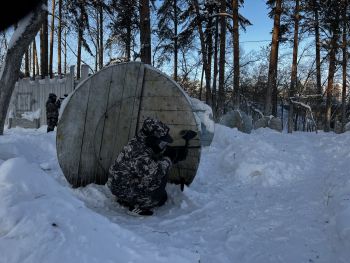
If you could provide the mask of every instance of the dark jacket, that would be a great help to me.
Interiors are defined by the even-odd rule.
[[[128,144],[123,149],[109,170],[109,179],[107,183],[112,192],[117,198],[119,202],[133,206],[149,209],[157,206],[159,200],[154,200],[152,196],[153,192],[158,190],[167,175],[172,163],[170,159],[161,155],[156,155],[151,148],[145,144],[146,135],[141,132],[137,136],[130,140]]]
[[[46,103],[46,113],[47,119],[53,118],[54,119],[58,119],[59,114],[60,102],[55,100],[51,98],[49,98]]]

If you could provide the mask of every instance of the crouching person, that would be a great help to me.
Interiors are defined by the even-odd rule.
[[[160,121],[155,119],[147,118],[144,122],[142,128],[135,137],[128,142],[112,165],[109,170],[109,178],[107,184],[111,191],[116,197],[119,204],[126,206],[132,215],[153,215],[152,209],[165,203],[167,199],[167,194],[165,188],[167,183],[169,171],[173,163],[186,158],[185,153],[179,158],[179,154],[171,150],[166,151],[167,145],[174,141],[169,133],[169,127]]]

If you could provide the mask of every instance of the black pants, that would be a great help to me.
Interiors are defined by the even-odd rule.
[[[167,183],[168,177],[169,176],[165,176],[162,180],[159,188],[158,188],[152,192],[150,194],[151,199],[153,200],[154,206],[159,206],[157,207],[164,205],[164,204],[167,200],[167,193],[165,189]],[[121,205],[129,208],[132,209],[136,206],[139,206],[139,204],[136,204],[131,202],[127,202],[123,200],[118,199],[117,202]]]
[[[151,195],[152,199],[159,203],[158,204],[157,206],[162,206],[167,200],[167,193],[165,189],[167,182],[168,176],[166,176],[162,179],[160,187],[151,193]]]
[[[47,132],[54,131],[55,126],[57,126],[58,118],[54,117],[55,118],[50,117],[52,118],[47,118]]]

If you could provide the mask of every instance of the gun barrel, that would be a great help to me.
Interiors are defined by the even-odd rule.
[[[190,148],[194,149],[197,148],[201,148],[201,146],[168,146],[175,149],[185,149],[183,148],[192,149]]]

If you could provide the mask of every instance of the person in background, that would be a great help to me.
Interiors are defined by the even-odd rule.
[[[160,121],[152,118],[146,118],[141,129],[135,137],[131,139],[127,145],[122,150],[112,165],[109,170],[109,177],[107,184],[113,194],[116,196],[118,203],[128,208],[131,215],[153,215],[152,209],[165,203],[167,199],[167,194],[165,188],[167,183],[169,171],[172,165],[185,159],[187,155],[187,150],[176,151],[166,146],[174,141],[169,134],[169,127]]]
[[[54,131],[55,126],[57,126],[59,113],[59,109],[61,105],[61,104],[60,100],[57,100],[57,98],[56,94],[52,93],[50,93],[48,99],[46,103],[46,107],[47,127],[47,132]]]

